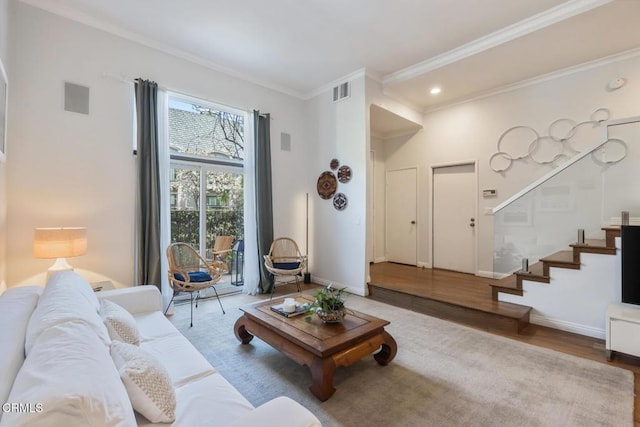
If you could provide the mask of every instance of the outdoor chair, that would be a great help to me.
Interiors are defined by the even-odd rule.
[[[300,292],[299,277],[307,264],[307,257],[302,255],[296,243],[293,239],[283,237],[274,240],[270,248],[269,254],[264,256],[264,260],[266,269],[275,276],[294,276],[298,292]],[[272,296],[275,288],[275,282],[271,292]]]
[[[217,236],[215,239],[213,248],[212,255],[211,265],[216,268],[222,273],[225,273],[229,271],[227,263],[227,257],[230,252],[232,252],[233,243],[235,238],[232,236]]]
[[[165,311],[165,315],[168,310],[176,295],[181,292],[187,292],[190,294],[191,314],[191,326],[193,326],[193,293],[197,291],[197,295],[195,299],[197,308],[200,296],[199,291],[210,287],[213,288],[223,313],[226,314],[214,285],[221,279],[221,275],[220,271],[206,262],[200,255],[197,250],[187,243],[172,243],[167,249],[166,253],[169,265],[168,276],[169,282],[174,292],[171,300]]]

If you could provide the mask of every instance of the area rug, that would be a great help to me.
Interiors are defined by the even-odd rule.
[[[194,327],[189,329],[189,307],[177,308],[172,320],[177,327],[234,386],[255,406],[281,395],[289,396],[311,410],[325,426],[582,426],[629,426],[633,424],[633,374],[629,371],[508,339],[442,320],[352,295],[347,300],[348,307],[389,320],[391,324],[386,328],[398,343],[398,355],[388,366],[382,367],[370,356],[347,368],[338,368],[334,378],[335,394],[325,402],[318,401],[308,389],[311,380],[309,370],[295,363],[257,338],[248,345],[241,345],[234,336],[233,325],[242,312],[232,305],[246,301],[248,296],[223,298],[227,314],[223,316],[216,301],[202,302],[194,313]]]

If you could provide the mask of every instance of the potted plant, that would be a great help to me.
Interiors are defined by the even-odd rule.
[[[327,286],[316,291],[315,300],[309,307],[307,313],[307,319],[310,319],[314,312],[324,323],[337,323],[342,322],[346,314],[343,296],[346,288],[338,289],[332,287],[332,283]]]

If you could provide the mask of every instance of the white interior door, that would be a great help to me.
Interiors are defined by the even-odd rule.
[[[475,238],[476,216],[476,180],[474,163],[454,166],[433,168],[433,267],[455,271],[475,274]]]
[[[387,172],[386,177],[386,245],[388,261],[412,265],[417,265],[417,172],[415,168]]]

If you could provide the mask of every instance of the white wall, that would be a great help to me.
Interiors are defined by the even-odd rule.
[[[386,175],[385,152],[384,148],[385,140],[371,136],[371,149],[374,153],[373,178],[373,187],[372,192],[373,196],[372,205],[373,215],[372,234],[371,238],[374,240],[373,245],[373,258],[374,262],[382,262],[386,261],[386,239],[385,235],[386,231]]]
[[[7,234],[8,230],[7,225],[7,166],[6,162],[0,162],[0,294],[5,286],[6,276],[6,262]],[[6,72],[8,73],[10,69],[9,56],[9,17],[13,4],[11,0],[0,0],[0,58],[4,66]],[[8,147],[8,140],[5,145]]]
[[[349,287],[352,292],[365,295],[368,270],[368,263],[366,258],[367,188],[367,175],[369,152],[369,145],[367,141],[367,127],[365,103],[365,77],[358,77],[351,80],[351,97],[336,103],[332,102],[330,90],[307,101],[310,143],[312,147],[310,165],[306,174],[311,176],[310,189],[310,198],[313,211],[312,245],[310,251],[311,265],[310,269],[315,281],[323,283],[333,282],[337,285]],[[348,206],[344,211],[338,211],[333,207],[332,200],[322,200],[315,189],[317,177],[324,171],[330,170],[329,164],[332,158],[337,158],[341,164],[350,166],[353,172],[351,182],[338,184],[338,192],[344,193],[348,199]]]
[[[589,119],[592,112],[599,108],[609,108],[613,119],[640,114],[640,57],[615,62],[541,82],[515,90],[475,100],[428,113],[424,118],[424,131],[408,139],[385,143],[387,169],[419,165],[419,188],[426,189],[426,197],[419,199],[419,222],[430,221],[430,207],[427,201],[431,199],[429,169],[430,165],[478,159],[479,190],[488,189],[498,189],[498,198],[483,199],[478,193],[479,212],[476,223],[478,232],[478,273],[491,272],[493,265],[493,218],[484,214],[485,209],[495,206],[549,171],[550,167],[521,161],[514,163],[511,169],[502,174],[493,172],[489,167],[489,158],[495,152],[499,137],[507,129],[517,125],[532,126],[543,136],[552,122],[561,118],[569,118],[579,122]],[[419,260],[430,260],[427,228],[422,226],[419,230]],[[624,88],[612,92],[606,90],[607,83],[617,77],[624,77],[629,81]]]
[[[370,137],[371,148],[376,154],[373,182],[374,188],[374,229],[371,238],[375,239],[375,254],[374,261],[381,262],[386,260],[385,246],[386,242],[386,220],[385,213],[386,171],[413,167],[417,167],[418,173],[417,215],[418,244],[417,255],[418,266],[430,266],[428,229],[429,207],[428,201],[430,197],[426,191],[428,164],[428,158],[422,154],[426,143],[424,129],[414,134],[405,135],[382,139],[374,136]],[[370,106],[374,104],[416,123],[422,123],[424,119],[422,115],[405,105],[383,94],[382,86],[379,81],[367,78],[367,112],[371,111]]]
[[[133,85],[103,75],[150,78],[167,89],[249,111],[255,109],[271,113],[275,235],[289,235],[300,242],[304,242],[304,194],[308,189],[306,180],[298,178],[308,176],[306,119],[302,101],[183,60],[20,3],[11,30],[11,60],[10,139],[12,143],[8,168],[8,237],[11,242],[7,255],[7,276],[9,285],[24,283],[42,283],[51,261],[34,259],[31,253],[33,228],[44,226],[87,226],[89,245],[87,255],[69,260],[88,280],[111,279],[118,285],[132,285],[134,265],[134,160],[132,154],[132,113]],[[65,80],[91,87],[90,116],[63,111],[63,84]],[[292,152],[281,152],[280,147],[280,132],[291,133]]]

